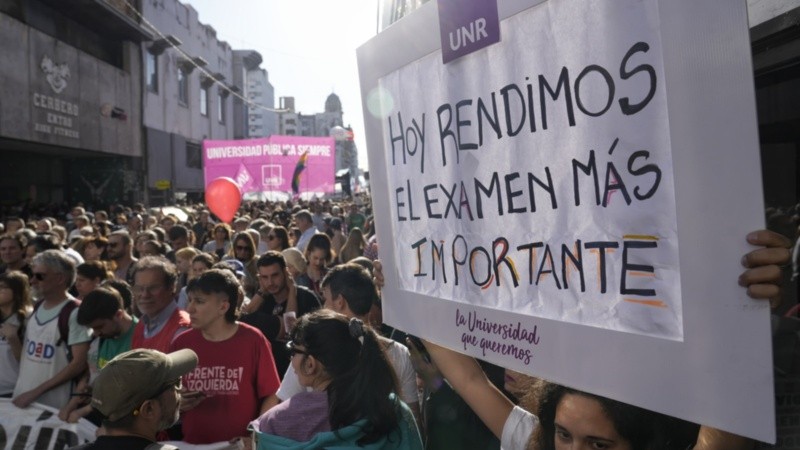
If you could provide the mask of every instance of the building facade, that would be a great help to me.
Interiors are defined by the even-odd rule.
[[[140,43],[152,38],[127,4],[118,2],[65,2],[53,0],[5,0],[0,3],[0,55],[4,63],[0,68],[0,186],[0,204],[54,204],[82,202],[90,206],[140,200],[139,180],[143,171],[143,146],[141,138],[141,66],[138,51]]]
[[[241,132],[241,138],[261,138],[270,136],[278,133],[278,115],[274,108],[275,99],[274,94],[274,86],[270,83],[268,73],[265,69],[259,67],[262,61],[262,57],[258,52],[251,50],[235,50],[234,55],[234,68],[235,74],[234,79],[244,87],[243,97],[248,100],[248,103],[236,98],[234,104],[242,117],[242,123],[246,126]]]
[[[423,4],[428,2],[430,0],[378,0],[378,30],[381,31],[421,6]]]
[[[234,139],[237,125],[243,129],[244,125],[235,122],[233,94],[241,94],[242,88],[233,81],[234,52],[227,43],[218,39],[214,28],[198,21],[198,13],[194,8],[177,0],[142,0],[142,12],[146,20],[158,31],[154,40],[143,44],[140,49],[144,72],[143,103],[144,149],[147,162],[146,184],[150,204],[157,204],[171,201],[176,193],[186,193],[199,199],[204,187],[202,152],[202,140],[207,139]]]
[[[294,97],[280,97],[280,109],[285,110],[279,114],[279,134],[284,135],[311,136],[334,136],[336,140],[336,173],[338,182],[342,183],[343,190],[347,192],[354,187],[355,180],[359,179],[360,173],[357,148],[352,136],[352,129],[343,127],[343,112],[341,100],[335,93],[331,93],[325,101],[324,112],[312,114],[303,114],[295,111]]]
[[[752,44],[760,143],[765,196],[765,202],[768,207],[780,208],[798,204],[800,193],[797,176],[800,171],[800,107],[800,19],[800,0],[749,0],[750,32]],[[789,230],[793,235],[795,230]]]

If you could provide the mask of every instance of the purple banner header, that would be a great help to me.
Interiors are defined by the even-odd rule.
[[[442,55],[444,64],[500,41],[500,28],[497,4],[497,0],[438,0],[439,19]]]

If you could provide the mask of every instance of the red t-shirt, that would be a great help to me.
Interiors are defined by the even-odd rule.
[[[183,328],[188,329],[190,326],[190,319],[188,313],[176,308],[168,319],[164,326],[156,335],[149,338],[144,337],[145,320],[141,320],[135,325],[131,348],[136,349],[141,348],[152,349],[167,353],[171,343],[179,329]]]
[[[236,437],[246,436],[248,423],[258,417],[262,400],[276,392],[279,386],[279,379],[269,343],[259,330],[246,324],[238,322],[238,330],[231,338],[220,342],[211,342],[203,338],[200,330],[192,329],[181,334],[173,341],[169,351],[190,348],[198,354],[199,365],[183,379],[184,388],[189,391],[202,391],[207,397],[194,408],[182,414],[183,441],[193,444],[206,444],[230,440]]]

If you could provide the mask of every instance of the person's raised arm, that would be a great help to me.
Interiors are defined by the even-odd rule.
[[[712,428],[708,426],[701,426],[697,441],[693,449],[696,450],[751,450],[755,443],[750,439]]]
[[[429,342],[423,341],[432,361],[452,387],[464,400],[499,440],[502,436],[503,428],[514,406],[510,400],[490,382],[475,359]],[[382,263],[376,259],[373,263],[373,280],[379,289],[383,287],[385,281],[382,271]]]
[[[502,436],[503,428],[514,406],[508,398],[491,383],[475,359],[429,342],[423,341],[434,363],[439,369],[451,386],[464,400],[499,440]]]
[[[263,297],[261,292],[257,291],[250,299],[249,303],[241,308],[241,314],[248,314],[257,311],[263,302]]]

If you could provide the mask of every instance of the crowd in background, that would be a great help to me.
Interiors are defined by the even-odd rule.
[[[382,275],[370,200],[366,195],[350,201],[244,202],[232,224],[219,222],[202,204],[167,208],[118,205],[90,212],[80,205],[65,209],[24,207],[3,218],[0,233],[0,394],[24,409],[35,401],[59,409],[63,421],[89,420],[111,431],[130,427],[146,416],[145,404],[153,398],[158,438],[201,444],[239,439],[254,429],[268,446],[272,436],[326,445],[346,443],[376,448],[489,449],[526,447],[543,449],[580,438],[578,431],[555,424],[557,407],[570,398],[586,411],[599,405],[611,425],[608,436],[592,440],[595,449],[614,440],[637,448],[670,434],[670,448],[684,448],[698,440],[698,426],[525,376],[433,346],[406,339],[406,334],[382,324],[380,290]],[[132,349],[149,349],[165,353],[191,349],[199,359],[193,370],[134,406],[120,400],[97,405],[92,386],[106,364]],[[798,207],[771,211],[768,220],[786,233],[797,228]],[[785,249],[788,241],[771,234],[751,243]],[[538,416],[530,416],[507,399],[520,399]],[[769,265],[787,262],[782,253],[758,264]],[[773,279],[752,279],[753,284],[776,283]],[[177,399],[169,400],[174,385]],[[633,413],[637,420],[620,419]]]

